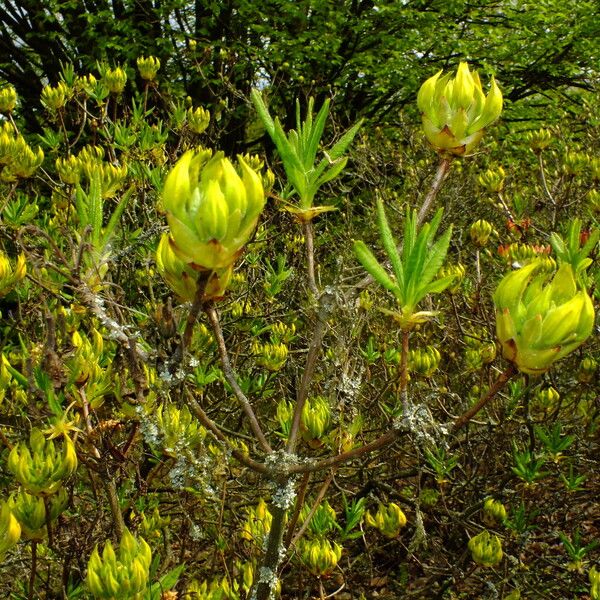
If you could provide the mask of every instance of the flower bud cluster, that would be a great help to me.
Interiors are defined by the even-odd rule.
[[[326,398],[317,395],[316,397],[307,399],[303,407],[301,418],[301,425],[302,437],[311,447],[316,448],[323,445],[323,439],[327,434],[331,427],[332,418],[330,405]]]
[[[241,538],[253,542],[261,548],[266,540],[271,527],[272,520],[272,516],[265,502],[261,497],[256,508],[248,508],[247,513],[247,517],[242,530]]]
[[[4,122],[0,129],[0,179],[8,182],[12,182],[19,178],[23,179],[31,177],[43,162],[44,156],[42,149],[38,147],[36,151],[32,149],[21,135],[17,134],[13,126],[8,122]]]
[[[468,543],[468,547],[471,553],[473,560],[478,564],[485,567],[492,567],[498,565],[501,561],[503,557],[502,545],[499,537],[494,534],[490,534],[486,529],[479,534],[470,539]]]
[[[507,517],[506,509],[500,501],[490,497],[485,500],[483,508],[484,515],[484,519],[490,526],[495,524],[504,522]]]
[[[72,91],[66,83],[61,80],[56,86],[46,85],[42,90],[40,100],[42,104],[51,114],[57,112],[65,107],[72,95]]]
[[[0,562],[3,560],[5,553],[16,545],[20,539],[21,535],[21,527],[17,519],[13,513],[9,502],[3,501],[0,504]]]
[[[582,359],[579,365],[577,376],[578,381],[584,383],[589,383],[595,381],[595,377],[597,370],[598,366],[598,362],[591,356],[587,356]]]
[[[325,538],[314,538],[310,539],[302,538],[299,544],[299,555],[301,560],[311,573],[318,577],[326,576],[334,570],[340,560],[342,552],[342,546]]]
[[[63,440],[62,448],[59,452],[52,440],[46,440],[42,432],[35,428],[30,432],[29,447],[23,441],[15,445],[10,452],[7,464],[8,468],[24,488],[33,495],[50,495],[58,491],[66,479],[74,473],[78,463],[74,445],[70,438],[65,436]]]
[[[491,363],[496,356],[496,346],[495,342],[489,339],[487,332],[483,329],[474,331],[465,337],[465,361],[469,370],[476,371],[480,369],[483,365]]]
[[[142,56],[138,57],[136,62],[141,78],[147,81],[153,81],[156,77],[157,73],[160,68],[161,64],[159,59],[153,56],[146,57]]]
[[[257,364],[271,371],[275,372],[281,370],[286,363],[289,351],[287,345],[283,343],[262,343],[255,340],[251,347],[253,355],[257,358]]]
[[[563,157],[562,167],[565,174],[571,176],[576,176],[584,174],[590,166],[590,159],[589,155],[583,152],[574,150],[567,151]]]
[[[442,279],[451,277],[452,281],[446,289],[450,294],[454,294],[458,292],[466,274],[465,266],[461,263],[446,265],[441,268],[438,274],[438,279]]]
[[[116,94],[120,94],[124,91],[127,81],[127,73],[120,67],[116,67],[115,69],[107,68],[103,68],[102,78],[101,80],[103,85],[112,93]]]
[[[552,386],[544,387],[536,389],[535,396],[536,404],[541,408],[545,410],[554,410],[558,404],[560,399],[560,395],[558,391]]]
[[[482,248],[488,243],[490,237],[494,230],[492,224],[482,218],[472,224],[469,230],[469,234],[472,241],[477,247]]]
[[[19,255],[14,266],[4,252],[0,249],[0,298],[5,296],[25,277],[27,270],[25,256],[22,254]]]
[[[177,258],[194,270],[214,272],[225,274],[242,252],[254,230],[265,203],[265,197],[260,177],[241,157],[238,161],[238,170],[219,152],[213,156],[210,150],[201,149],[186,152],[167,176],[163,189],[162,206],[166,214],[170,230],[169,244]]]
[[[423,349],[410,350],[408,358],[408,367],[410,372],[425,377],[431,377],[438,368],[441,360],[441,355],[435,346],[428,345]]]
[[[495,169],[488,169],[482,174],[478,176],[477,181],[484,189],[490,193],[498,193],[502,191],[504,186],[504,182],[506,175],[505,170],[500,166]]]
[[[23,489],[18,493],[12,496],[9,501],[12,512],[20,524],[21,532],[24,539],[41,541],[47,536],[47,531],[46,527],[48,522],[53,523],[68,505],[68,493],[64,488],[60,488],[56,493],[52,494],[46,502],[43,497],[31,494]]]
[[[175,457],[178,455],[182,448],[196,448],[203,443],[206,436],[206,430],[194,419],[186,405],[180,409],[176,406],[172,404],[163,403],[157,409],[155,413],[157,426],[162,438],[161,446],[166,454]]]
[[[87,587],[95,599],[112,600],[141,600],[144,596],[148,586],[150,564],[152,560],[152,553],[150,547],[143,538],[136,539],[126,528],[121,538],[117,556],[110,541],[106,543],[100,557],[97,544],[88,562],[88,571],[86,579]]]
[[[190,107],[186,113],[186,119],[188,128],[195,134],[201,134],[207,129],[210,122],[210,115],[209,111],[201,107],[194,108]]]
[[[11,85],[0,88],[0,114],[9,114],[13,111],[16,106],[17,100],[17,96],[16,89]]]
[[[517,366],[523,373],[540,374],[548,370],[554,362],[565,356],[581,345],[591,334],[594,323],[594,308],[591,299],[585,290],[578,288],[573,270],[570,264],[563,262],[549,284],[544,274],[533,277],[540,266],[536,261],[506,275],[498,286],[494,296],[497,336],[502,346],[503,356]]]
[[[422,114],[423,127],[427,139],[438,152],[451,155],[462,155],[470,153],[478,144],[483,136],[485,128],[498,118],[502,109],[502,95],[493,77],[488,95],[484,94],[478,74],[470,71],[466,62],[459,65],[455,78],[451,78],[451,73],[442,76],[442,70],[430,78],[420,88],[417,98],[417,104]]]
[[[365,514],[365,521],[368,525],[376,528],[384,535],[389,538],[395,538],[400,534],[400,530],[406,525],[407,521],[405,514],[396,503],[392,502],[386,504],[380,503],[377,511],[374,517],[368,510]]]
[[[528,143],[532,151],[537,155],[550,145],[553,139],[553,135],[551,131],[547,129],[540,129],[536,131],[527,132],[525,139]]]

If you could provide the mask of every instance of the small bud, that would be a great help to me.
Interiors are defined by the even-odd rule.
[[[41,104],[51,113],[56,112],[64,107],[72,94],[72,90],[62,81],[55,86],[47,85],[43,88],[41,95]]]
[[[6,296],[26,275],[27,271],[25,255],[20,254],[16,261],[16,264],[12,265],[10,260],[2,250],[0,250],[0,298]]]
[[[501,166],[496,169],[489,169],[484,173],[478,177],[478,183],[487,191],[491,193],[497,193],[501,192],[504,186],[504,182],[506,174],[504,170]]]
[[[159,59],[153,56],[149,56],[148,59],[142,56],[137,58],[137,65],[141,78],[147,81],[153,81],[156,77],[157,73],[160,68],[161,64]]]
[[[463,62],[459,65],[455,79],[451,79],[449,74],[441,76],[442,71],[431,77],[421,86],[417,98],[417,104],[422,114],[423,127],[427,139],[438,152],[451,155],[462,155],[470,153],[478,144],[483,136],[485,128],[498,118],[502,109],[502,95],[493,77],[490,92],[485,97],[477,72],[471,73],[467,64]]]
[[[9,114],[13,111],[16,106],[17,100],[17,94],[15,89],[13,85],[8,85],[0,89],[0,114]]]
[[[209,111],[201,107],[194,109],[190,107],[186,112],[188,128],[195,134],[201,134],[206,130],[210,122],[210,115]]]
[[[2,501],[0,504],[0,561],[2,561],[5,553],[17,544],[21,536],[21,528],[19,522],[12,512],[9,502]]]
[[[502,545],[498,536],[490,534],[486,529],[479,534],[470,539],[468,543],[468,547],[471,552],[473,560],[478,564],[485,567],[493,567],[500,563],[503,556]]]
[[[108,89],[111,93],[118,94],[122,93],[125,88],[127,80],[127,74],[122,68],[118,67],[114,69],[107,68],[104,72],[102,78],[102,82]]]
[[[487,498],[484,503],[484,507],[483,508],[484,514],[488,521],[488,524],[492,525],[496,523],[502,523],[506,519],[507,515],[506,510],[503,504],[499,501],[492,498]]]
[[[397,504],[392,502],[385,505],[380,503],[377,513],[373,517],[368,510],[365,514],[365,522],[369,525],[378,529],[384,535],[390,538],[394,538],[398,536],[402,528],[406,525],[407,521],[406,516]]]

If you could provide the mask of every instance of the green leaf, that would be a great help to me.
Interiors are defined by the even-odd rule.
[[[398,296],[400,292],[400,290],[394,281],[390,277],[372,253],[362,241],[355,241],[353,247],[356,257],[368,273],[382,286]]]
[[[398,287],[403,288],[405,284],[404,277],[404,268],[399,254],[397,248],[396,242],[393,237],[385,212],[383,202],[380,197],[377,200],[377,219],[381,241],[391,263],[394,274],[398,283]]]

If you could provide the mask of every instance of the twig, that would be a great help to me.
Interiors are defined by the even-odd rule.
[[[240,387],[238,383],[229,358],[218,316],[213,303],[210,303],[205,306],[205,311],[213,330],[215,337],[223,371],[226,379],[233,391],[249,421],[250,426],[256,438],[266,453],[271,453],[272,449],[263,432],[258,421],[250,402]]]
[[[304,235],[306,248],[307,268],[307,272],[308,284],[311,291],[315,298],[319,296],[319,291],[316,282],[315,271],[314,248],[314,235],[312,221],[308,221],[303,224]]]
[[[493,385],[485,395],[473,406],[457,418],[451,430],[455,433],[468,424],[471,419],[492,400],[495,396],[513,376],[517,373],[517,369],[513,363],[510,363],[506,370],[501,373]]]

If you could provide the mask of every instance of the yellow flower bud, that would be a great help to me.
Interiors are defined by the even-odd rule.
[[[118,94],[122,93],[124,91],[127,80],[127,74],[122,68],[118,67],[114,69],[107,68],[104,72],[102,78],[102,82],[108,89],[111,93]]]
[[[0,251],[0,298],[6,295],[14,288],[16,284],[24,278],[27,272],[25,256],[20,254],[13,268],[9,259],[1,249]]]
[[[591,600],[600,600],[600,571],[599,573],[594,565],[589,571],[588,575],[590,583],[590,596]]]
[[[137,58],[137,65],[141,78],[147,81],[153,81],[156,77],[157,72],[160,68],[161,64],[159,59],[153,56],[145,57],[142,56]]]
[[[523,373],[540,374],[548,370],[554,362],[565,356],[581,345],[591,334],[594,322],[594,308],[591,299],[585,290],[578,289],[571,265],[563,262],[550,283],[544,286],[546,275],[531,278],[540,265],[536,261],[506,275],[498,286],[494,296],[496,311],[496,332],[505,358],[514,363]]]
[[[244,540],[253,541],[261,548],[270,530],[272,522],[272,516],[266,505],[265,501],[261,498],[256,508],[249,508],[247,511],[247,518],[244,524],[241,536]]]
[[[17,544],[21,536],[21,528],[19,522],[12,512],[10,504],[8,502],[2,501],[0,504],[0,560],[1,562],[6,552]]]
[[[486,220],[480,219],[472,224],[469,231],[471,239],[476,246],[480,247],[484,247],[487,243],[489,238],[493,231],[492,225]]]
[[[587,383],[594,381],[598,365],[597,361],[592,357],[589,356],[584,358],[580,363],[577,375],[577,377],[580,382]]]
[[[190,107],[186,112],[188,128],[195,134],[201,134],[206,130],[210,122],[210,115],[209,111],[201,107],[194,109]]]
[[[0,113],[4,114],[8,114],[12,112],[16,106],[17,98],[17,94],[15,89],[13,85],[9,85],[0,89]]]
[[[471,552],[473,560],[478,564],[485,567],[491,567],[499,564],[503,556],[502,545],[500,539],[495,535],[491,535],[486,529],[479,534],[470,539],[468,543],[468,547]]]
[[[73,185],[79,182],[82,166],[81,161],[75,156],[72,155],[66,158],[57,158],[55,162],[56,167],[59,177],[63,183]]]
[[[459,65],[455,79],[451,79],[449,74],[441,76],[442,71],[431,77],[421,86],[417,98],[417,104],[422,114],[423,127],[427,139],[438,152],[453,155],[463,155],[472,151],[481,140],[485,128],[499,117],[502,107],[502,95],[492,76],[490,92],[485,97],[477,72],[471,73],[467,64],[463,62]]]
[[[329,574],[337,565],[341,557],[342,549],[337,543],[324,539],[317,538],[308,540],[303,538],[300,542],[299,554],[302,561],[313,575],[320,577]]]
[[[22,535],[25,539],[41,541],[46,535],[46,513],[44,499],[28,493],[22,489],[21,492],[10,498],[9,503],[11,511],[19,523]]]
[[[311,447],[320,447],[323,443],[321,438],[328,433],[331,423],[331,409],[328,401],[320,396],[307,399],[304,405],[301,417],[302,433],[303,438],[308,442]]]
[[[483,509],[485,516],[491,524],[498,522],[502,522],[506,519],[507,515],[506,510],[503,504],[499,501],[492,498],[487,498],[484,503]]]
[[[40,99],[42,104],[49,112],[53,113],[63,108],[72,95],[72,91],[67,85],[67,84],[61,81],[56,86],[46,85],[42,90],[41,97]]]
[[[394,538],[398,536],[402,528],[406,525],[407,521],[405,514],[396,503],[391,502],[386,505],[379,504],[378,510],[374,517],[368,510],[365,514],[365,522],[369,525],[378,529],[384,535],[390,538]]]
[[[163,190],[162,204],[167,216],[173,242],[172,246],[175,253],[181,260],[196,269],[216,270],[229,268],[241,253],[254,230],[259,216],[265,204],[265,198],[260,178],[243,160],[239,161],[240,176],[229,160],[220,152],[211,157],[211,151],[199,150],[185,153],[166,178]]]

